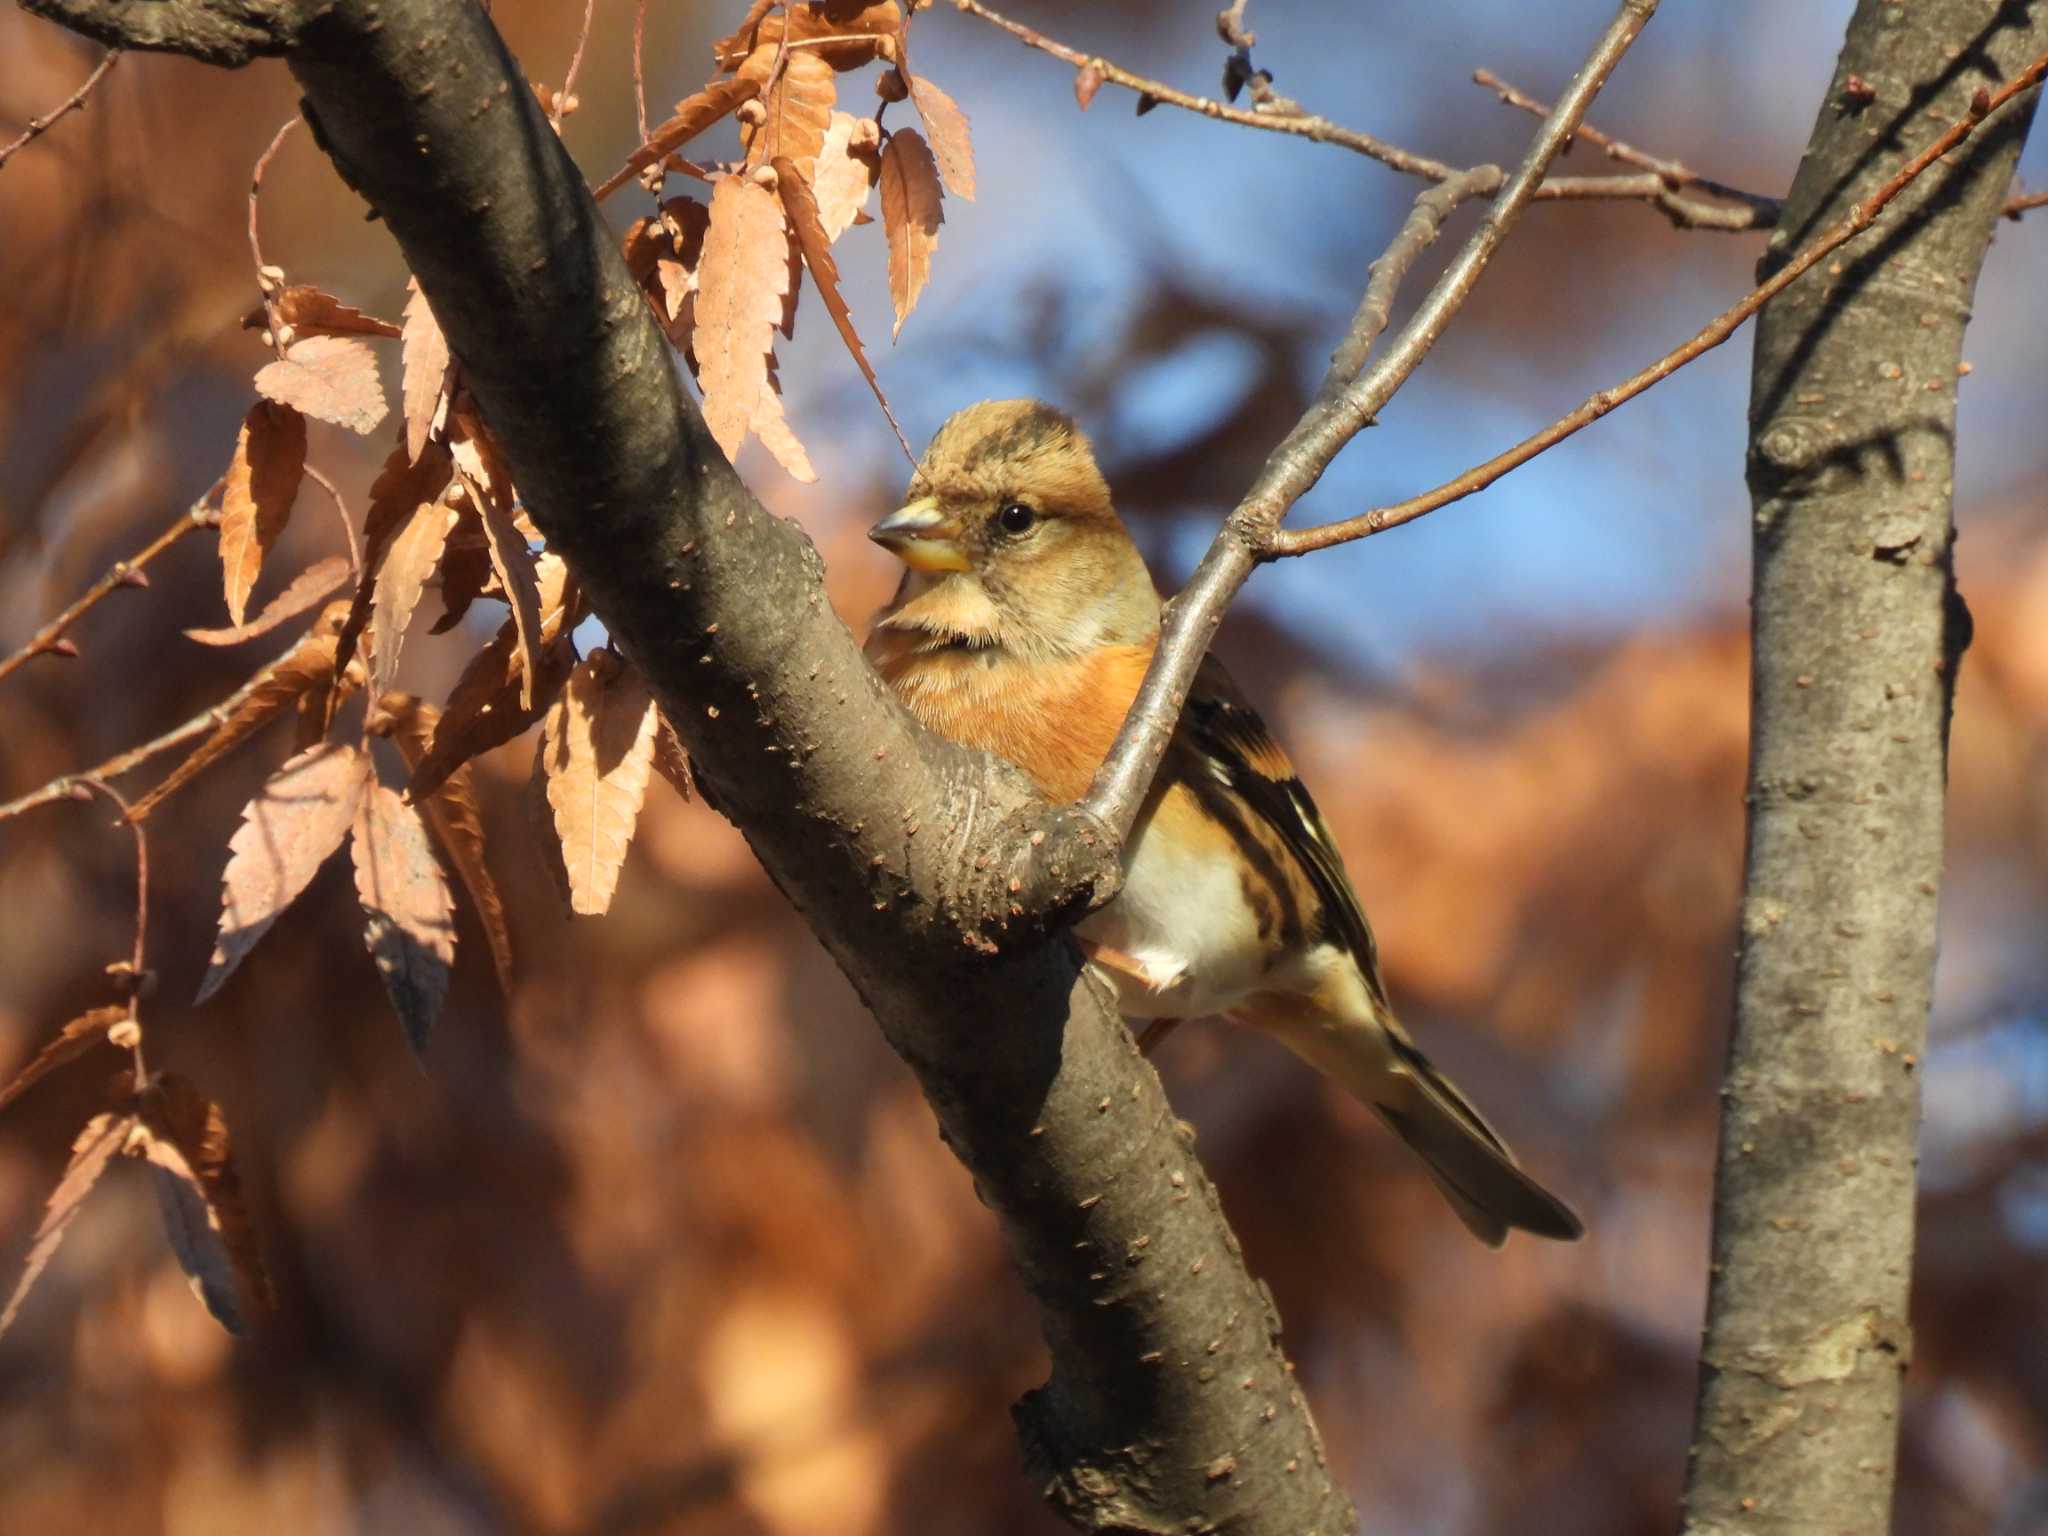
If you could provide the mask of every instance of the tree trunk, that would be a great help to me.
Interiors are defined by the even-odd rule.
[[[1791,287],[1761,314],[1755,350],[1749,460],[1754,539],[1752,735],[1748,843],[1735,1022],[1726,1079],[1701,1392],[1683,1508],[1686,1532],[1883,1533],[1888,1527],[1902,1376],[1911,1351],[1907,1307],[1922,1059],[1934,967],[1948,726],[1957,667],[1970,629],[1951,566],[1955,394],[1971,295],[2038,93],[2026,93],[1906,192],[1871,234]],[[2048,43],[2048,9],[1993,0],[1861,0],[1764,268],[1779,263]]]

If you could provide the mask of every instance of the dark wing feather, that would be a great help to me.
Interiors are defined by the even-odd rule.
[[[1384,1013],[1388,1009],[1378,967],[1376,944],[1361,905],[1313,799],[1258,713],[1248,704],[1221,664],[1212,656],[1203,661],[1183,716],[1191,742],[1202,754],[1211,772],[1274,832],[1307,873],[1323,905],[1329,935],[1354,957],[1376,1004]]]

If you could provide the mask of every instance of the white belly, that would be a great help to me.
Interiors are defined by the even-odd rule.
[[[1259,939],[1257,915],[1245,898],[1235,865],[1202,852],[1189,853],[1141,833],[1130,853],[1122,889],[1114,901],[1076,926],[1080,938],[1117,952],[1121,960],[1106,958],[1094,968],[1116,989],[1119,1011],[1130,1018],[1182,1018],[1226,1012],[1260,985],[1265,975],[1266,946]]]

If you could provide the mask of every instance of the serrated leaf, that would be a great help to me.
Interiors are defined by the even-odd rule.
[[[416,766],[407,796],[416,801],[434,793],[456,768],[481,753],[509,741],[533,724],[553,701],[574,661],[567,637],[572,612],[581,606],[571,598],[572,584],[560,557],[544,553],[535,565],[536,582],[541,594],[541,665],[531,687],[531,705],[521,706],[523,663],[515,623],[508,619],[493,639],[466,666],[434,731],[430,749]]]
[[[449,535],[442,562],[440,588],[443,610],[428,632],[435,635],[446,633],[462,620],[475,600],[493,590],[493,571],[480,515],[465,497],[457,503],[458,522]]]
[[[323,696],[335,675],[338,627],[343,606],[336,603],[299,645],[258,674],[251,690],[217,727],[170,775],[129,807],[129,819],[138,822],[149,816],[166,798],[254,734],[294,700],[316,692]]]
[[[219,1107],[178,1074],[163,1074],[154,1080],[138,1101],[140,1123],[128,1144],[129,1153],[147,1159],[169,1243],[197,1294],[217,1321],[232,1334],[244,1334],[251,1311],[270,1311],[276,1302],[248,1214],[233,1161],[229,1131]]]
[[[600,652],[579,663],[546,720],[542,751],[547,773],[547,798],[561,845],[573,912],[599,916],[609,909],[652,771],[658,720],[651,694],[637,672],[622,667],[616,657]]]
[[[956,196],[972,202],[975,196],[975,174],[968,118],[947,93],[922,76],[912,76],[909,81],[912,98],[925,125],[930,145],[946,190]]]
[[[413,1050],[422,1053],[446,998],[455,949],[452,896],[419,814],[390,789],[372,783],[358,807],[351,847],[357,893],[365,918],[365,943]]]
[[[369,776],[369,759],[351,744],[322,744],[293,756],[271,777],[244,810],[242,822],[231,839],[223,883],[223,903],[217,942],[195,1001],[202,1004],[219,989],[275,921],[303,891],[348,833]]]
[[[512,955],[509,931],[503,904],[486,860],[484,827],[471,767],[466,763],[457,766],[434,792],[414,801],[468,894],[487,941],[501,989],[509,995],[512,982]],[[428,753],[441,714],[433,705],[409,695],[396,693],[383,696],[372,716],[369,728],[395,742],[409,769],[416,772]]]
[[[833,112],[810,183],[827,243],[835,242],[859,218],[878,179],[880,166],[879,150],[870,142],[856,147],[852,139],[861,120],[846,112]]]
[[[71,1156],[60,1182],[49,1198],[22,1274],[0,1316],[0,1335],[4,1335],[12,1325],[29,1292],[54,1255],[85,1200],[113,1158],[122,1149],[135,1123],[133,1117],[106,1112],[92,1118],[74,1142]]]
[[[634,151],[623,167],[597,188],[593,195],[600,201],[646,167],[654,165],[759,93],[761,80],[757,77],[718,79],[678,104],[675,114],[651,133],[647,141]]]
[[[786,161],[777,161],[778,187],[790,226],[819,293],[848,350],[900,440],[903,436],[866,354],[841,291],[838,271],[812,190]]]
[[[555,893],[564,917],[574,916],[570,885],[564,862],[562,845],[548,800],[547,739],[544,731],[536,745],[530,771],[522,792],[522,805],[531,835],[527,841]]]
[[[306,451],[305,419],[296,410],[268,401],[260,401],[250,408],[241,429],[224,488],[219,536],[226,605],[235,626],[244,623],[247,602],[258,577],[264,557],[285,529],[303,477]]]
[[[657,725],[653,766],[685,800],[691,799],[695,791],[694,772],[687,752],[669,720],[657,709]]]
[[[415,458],[402,449],[394,449],[372,486],[370,506],[365,518],[363,568],[348,616],[341,630],[336,670],[345,669],[353,659],[358,639],[369,622],[376,601],[378,580],[383,563],[399,531],[407,527],[418,509],[436,504],[452,475],[450,455],[437,446]]]
[[[440,499],[416,506],[391,540],[376,573],[371,623],[371,686],[374,694],[381,694],[393,680],[407,628],[428,581],[439,564],[446,541],[457,520],[457,512]]]
[[[374,430],[388,413],[375,355],[366,342],[356,337],[315,334],[291,343],[283,356],[257,371],[254,387],[267,398],[364,435]]]
[[[534,686],[540,670],[541,634],[541,597],[535,574],[533,558],[524,537],[507,510],[493,502],[465,476],[465,484],[471,487],[471,499],[481,516],[492,568],[511,608],[513,622],[524,664],[520,671],[520,703],[523,710],[532,708]]]
[[[409,298],[404,309],[402,351],[402,394],[406,431],[407,460],[418,461],[428,441],[439,433],[448,405],[450,375],[453,365],[446,339],[416,278],[408,281]]]
[[[324,559],[303,570],[252,619],[243,625],[220,628],[189,628],[183,631],[187,638],[205,645],[217,647],[233,646],[258,637],[319,604],[342,586],[350,574],[350,562],[346,557],[336,556]]]
[[[779,48],[787,16],[793,56],[814,53],[842,73],[860,68],[880,58],[894,59],[903,27],[902,12],[894,0],[808,0],[786,6],[780,14],[769,14],[771,7],[756,3],[736,30],[714,44],[714,56],[722,68],[732,68],[765,48]]]
[[[300,335],[356,335],[392,339],[400,338],[402,332],[400,327],[361,311],[314,287],[294,284],[283,291],[277,301],[279,319]]]
[[[763,42],[743,63],[736,78],[761,82],[763,114],[758,123],[741,122],[741,139],[749,166],[767,165],[780,156],[792,160],[808,175],[824,142],[836,99],[836,81],[833,66],[814,49],[782,51],[777,43]],[[782,72],[775,73],[779,58]]]
[[[768,354],[788,281],[788,240],[778,197],[754,182],[731,176],[722,178],[714,189],[698,282],[692,343],[698,360],[705,423],[729,460],[734,458],[755,417],[762,412],[761,396],[768,391]]]
[[[893,131],[882,152],[880,182],[882,211],[888,248],[888,272],[895,319],[892,340],[899,336],[927,281],[943,218],[939,178],[933,156],[922,138],[909,128]]]
[[[50,1041],[0,1089],[0,1110],[4,1108],[48,1074],[81,1055],[105,1039],[108,1030],[127,1017],[127,1010],[120,1006],[105,1006],[90,1010],[68,1021],[55,1038]]]

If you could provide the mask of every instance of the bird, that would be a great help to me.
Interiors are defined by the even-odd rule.
[[[1574,1211],[1521,1168],[1507,1146],[1397,1021],[1381,978],[1375,940],[1334,841],[1283,749],[1213,654],[1205,659],[1124,849],[1123,881],[1115,898],[1076,925],[1075,936],[1125,1018],[1165,1029],[1184,1019],[1216,1015],[1269,1033],[1376,1113],[1415,1152],[1463,1225],[1497,1248],[1512,1228],[1560,1241],[1579,1238],[1584,1227]],[[942,424],[914,471],[905,502],[868,531],[906,567],[896,594],[873,621],[864,649],[886,684],[926,728],[1014,763],[1050,803],[1081,799],[1123,722],[1158,645],[1163,599],[1118,513],[1089,441],[1069,415],[1037,400],[997,400],[964,407]]]

